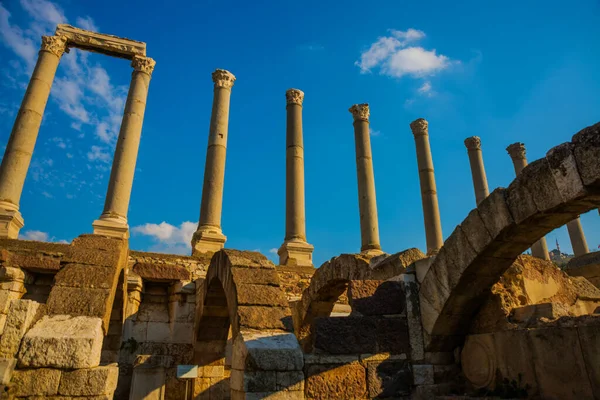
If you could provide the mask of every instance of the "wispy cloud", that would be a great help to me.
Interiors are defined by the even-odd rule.
[[[85,16],[87,17],[78,17],[76,20],[76,25],[81,28],[87,30],[97,32],[98,28],[95,24],[93,20],[90,16]]]
[[[435,49],[429,50],[413,44],[425,38],[425,32],[411,28],[406,31],[390,30],[388,36],[379,37],[369,48],[361,54],[360,59],[354,63],[360,68],[361,73],[369,73],[375,70],[384,75],[399,78],[407,75],[415,78],[419,78],[432,75],[450,66],[452,62],[446,55],[437,54]]]
[[[431,96],[434,94],[431,83],[429,81],[425,81],[417,90],[417,91],[420,95],[427,96]]]
[[[111,155],[108,153],[106,148],[94,145],[93,147],[92,145],[90,150],[87,154],[87,159],[90,161],[99,161],[105,163],[109,163],[111,159]]]
[[[36,230],[27,230],[29,231],[25,231],[19,235],[19,238],[25,240],[29,240],[46,242],[49,238],[49,234],[46,232],[44,232]]]
[[[193,234],[197,228],[197,223],[186,221],[182,223],[178,227],[164,221],[159,224],[151,223],[147,223],[142,225],[136,226],[131,229],[132,233],[151,237],[155,241],[155,246],[150,249],[154,251],[171,252],[182,254],[191,252],[191,241]]]

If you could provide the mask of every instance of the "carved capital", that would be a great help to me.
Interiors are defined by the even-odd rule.
[[[506,149],[508,153],[512,159],[526,159],[526,152],[525,145],[522,143],[518,142],[510,145],[506,148]]]
[[[220,87],[224,88],[231,89],[236,79],[234,75],[228,71],[220,69],[216,69],[212,74],[212,79],[216,87]]]
[[[289,89],[286,91],[286,95],[287,105],[294,104],[296,104],[302,106],[304,97],[304,92],[300,90],[296,89]]]
[[[476,136],[472,136],[464,140],[464,143],[468,150],[480,150],[481,148],[481,142],[480,138]]]
[[[60,58],[67,49],[67,37],[60,35],[62,36],[42,36],[42,41],[40,51],[46,51],[51,53],[55,55]]]
[[[410,126],[411,130],[414,135],[427,135],[428,133],[428,122],[424,119],[423,118],[419,118],[411,123]]]
[[[132,60],[131,65],[134,69],[136,71],[145,73],[151,76],[156,63],[152,58],[140,56],[134,56]]]
[[[360,104],[356,104],[349,108],[349,112],[351,112],[355,121],[359,121],[360,120],[365,121],[369,121],[370,111],[368,103],[364,103]]]

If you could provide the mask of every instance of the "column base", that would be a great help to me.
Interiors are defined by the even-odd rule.
[[[100,218],[100,219],[94,221],[92,225],[94,234],[117,238],[122,239],[128,239],[130,235],[129,234],[129,227],[127,223],[120,220],[112,219],[104,219]]]
[[[371,257],[377,256],[385,253],[380,249],[367,249],[361,251],[361,254],[364,254]]]
[[[289,266],[310,267],[314,267],[312,260],[312,254],[315,247],[303,241],[295,241],[285,241],[278,250],[279,260],[279,265]]]
[[[24,227],[24,222],[23,218],[21,214],[18,210],[14,210],[0,209],[0,238],[17,239],[19,234],[20,229]]]
[[[207,253],[213,253],[218,251],[223,248],[226,241],[227,237],[220,232],[213,230],[197,230],[194,234],[192,240],[192,255]]]

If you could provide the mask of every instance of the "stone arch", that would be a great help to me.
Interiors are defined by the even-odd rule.
[[[431,350],[450,350],[461,343],[468,332],[470,323],[492,286],[515,260],[521,254],[544,235],[572,220],[581,214],[600,206],[600,122],[579,132],[568,142],[552,148],[545,157],[528,165],[508,187],[496,189],[470,213],[448,238],[433,262],[420,287],[420,308],[427,347]]]
[[[366,253],[354,254],[343,254],[328,261],[315,271],[308,288],[305,289],[294,311],[294,326],[296,334],[305,352],[312,352],[312,343],[313,325],[315,318],[329,316],[338,300],[347,290],[352,281],[383,281],[403,273],[409,265],[425,256],[419,249],[409,249],[392,255],[385,254],[374,256]]]
[[[286,297],[279,284],[279,278],[274,265],[264,256],[256,252],[229,250],[221,250],[212,257],[203,287],[198,294],[199,298],[196,333],[195,359],[199,366],[199,377],[218,378],[218,371],[223,369],[227,343],[230,331],[233,342],[230,385],[232,394],[251,393],[267,393],[290,389],[289,385],[303,381],[303,356],[292,330],[291,314]],[[210,388],[211,398],[216,391]],[[223,398],[229,398],[228,394],[223,393]],[[277,381],[281,375],[281,382]]]

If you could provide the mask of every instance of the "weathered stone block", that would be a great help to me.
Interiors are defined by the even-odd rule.
[[[34,396],[44,396],[57,395],[61,374],[61,370],[42,368],[40,369],[18,370],[14,371],[11,383],[10,394],[17,397]]]
[[[380,317],[377,321],[376,337],[377,343],[377,352],[387,352],[394,354],[409,353],[411,348],[410,346],[408,328],[408,323],[406,318],[398,317]]]
[[[50,367],[74,369],[95,367],[99,365],[103,338],[102,322],[99,318],[85,317],[74,317],[62,315],[58,315],[50,317],[45,316],[26,333],[22,341],[18,357],[20,367]]]
[[[588,376],[593,390],[593,393],[597,395],[600,393],[600,326],[580,326],[578,329],[578,333],[582,349]]]
[[[185,268],[180,266],[169,264],[136,263],[133,267],[133,272],[137,274],[144,279],[150,281],[162,282],[175,281],[188,281],[192,278],[190,272]]]
[[[5,265],[7,266],[29,270],[36,272],[48,272],[60,270],[60,259],[58,258],[40,255],[36,255],[13,253],[11,251]]]
[[[94,249],[89,249],[71,246],[62,259],[62,263],[70,263],[91,265],[104,266],[108,267],[113,266],[118,266],[122,258],[121,251],[106,251]]]
[[[412,376],[408,362],[402,361],[385,361],[383,362],[373,362],[369,363],[367,369],[369,398],[395,398],[410,395],[412,380]]]
[[[322,317],[314,319],[314,347],[321,351],[332,354],[352,354],[377,353],[377,323],[375,317],[346,317],[342,318],[334,317]]]
[[[302,351],[294,334],[283,332],[279,333],[275,332],[266,333],[262,332],[241,331],[237,336],[233,344],[232,365],[232,369],[244,370],[297,371],[302,369],[304,363]]]
[[[350,282],[348,290],[348,299],[353,311],[355,311],[363,315],[379,315],[400,314],[405,311],[406,300],[404,291],[401,283],[394,281],[368,280],[355,281]]]
[[[232,389],[245,392],[272,392],[277,390],[277,386],[276,371],[242,371],[234,369],[231,371],[230,384]]]
[[[12,375],[18,361],[14,358],[0,358],[0,385],[6,385],[10,382]]]
[[[173,328],[171,340],[172,343],[189,343],[189,344],[193,343],[194,333],[194,323],[187,323],[177,322],[173,324]]]
[[[24,290],[20,291],[0,290],[0,314],[7,314],[10,307],[10,305],[13,300],[20,299],[24,293]]]
[[[153,303],[143,302],[140,306],[138,311],[136,320],[142,322],[146,321],[157,322],[169,322],[169,311],[167,303],[164,302],[160,303]]]
[[[326,399],[361,399],[366,397],[367,391],[367,385],[365,368],[357,363],[343,365],[312,365],[307,367],[306,372],[305,393],[307,398]]]
[[[4,331],[0,339],[0,357],[7,358],[14,358],[18,351],[22,339],[26,332],[35,321],[41,304],[30,300],[13,300],[10,307],[5,326]]]
[[[147,341],[152,342],[169,342],[171,338],[171,331],[169,323],[157,322],[148,322],[147,331]]]
[[[304,373],[301,371],[277,371],[276,374],[277,386],[276,390],[281,391],[304,391]]]
[[[514,221],[506,202],[506,189],[502,188],[497,188],[478,205],[479,215],[488,231],[493,238],[497,236],[506,229],[513,225]]]
[[[238,314],[240,327],[243,327],[253,329],[275,329],[292,330],[291,313],[288,307],[276,307],[254,306],[238,306],[237,310]]]
[[[432,365],[412,365],[413,377],[413,381],[415,385],[423,385],[434,384],[434,369]]]
[[[61,286],[79,288],[106,289],[110,289],[116,286],[118,279],[117,268],[114,266],[104,266],[77,264],[67,264],[55,275],[55,286]]]
[[[288,306],[288,302],[283,291],[279,287],[266,285],[246,284],[240,284],[236,285],[238,305],[261,305],[287,307]]]
[[[110,395],[115,391],[119,372],[117,364],[113,365],[82,369],[71,371],[63,371],[58,392],[61,395],[80,396]]]
[[[575,146],[574,152],[579,172],[582,180],[585,185],[591,185],[596,187],[600,186],[600,166],[597,161],[600,157],[600,122],[582,130],[573,136],[572,141]]]
[[[110,290],[104,289],[94,289],[88,288],[82,291],[80,288],[64,287],[54,286],[50,293],[47,304],[47,311],[49,315],[63,315],[80,316],[97,317],[102,319],[104,332],[108,332],[108,329],[114,294]]]
[[[255,284],[264,285],[279,286],[280,280],[276,270],[274,269],[264,269],[244,268],[240,268],[232,267],[231,272],[235,281],[238,282],[243,282],[249,284]]]
[[[528,396],[534,397],[539,395],[538,385],[536,375],[534,364],[535,361],[529,336],[527,330],[507,330],[505,331],[495,332],[493,336],[495,347],[495,357],[491,358],[494,362],[492,365],[498,378],[518,381],[520,380],[522,386],[529,385]]]

